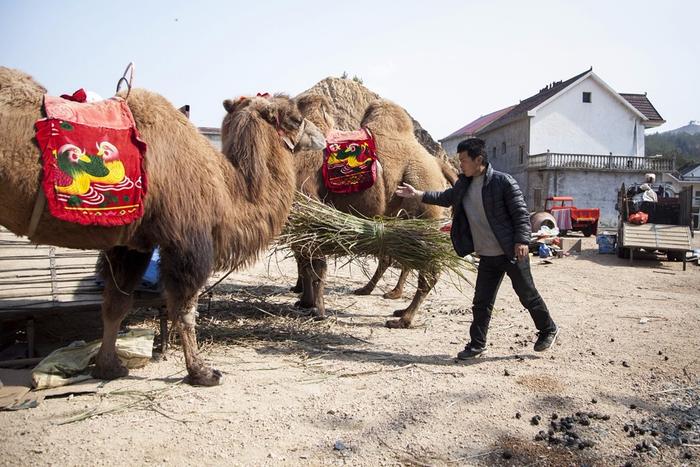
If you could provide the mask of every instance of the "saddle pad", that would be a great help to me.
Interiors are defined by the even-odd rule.
[[[336,130],[331,131],[327,136],[327,143],[322,170],[325,186],[330,192],[343,194],[359,192],[371,187],[376,182],[377,172],[377,164],[375,144],[374,139],[368,129],[363,129],[350,132],[343,132]]]
[[[143,169],[143,160],[147,145],[139,138],[132,115],[125,101],[118,97],[90,103],[84,102],[84,93],[79,90],[73,96],[57,97],[44,95],[44,106],[47,117],[35,123],[37,141],[42,154],[43,180],[42,184],[50,214],[59,219],[84,225],[113,226],[126,225],[140,218],[143,213],[143,200],[146,194],[146,175]]]

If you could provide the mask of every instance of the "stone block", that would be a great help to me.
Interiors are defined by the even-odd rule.
[[[580,238],[569,238],[561,237],[561,247],[564,252],[573,253],[581,253],[581,243],[582,243]]]

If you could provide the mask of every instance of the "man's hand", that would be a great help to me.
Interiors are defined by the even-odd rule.
[[[515,247],[514,256],[518,259],[516,260],[520,261],[527,257],[529,253],[529,249],[528,245],[522,244],[516,244]]]
[[[423,191],[415,189],[414,187],[407,183],[403,182],[396,190],[395,194],[400,197],[407,198],[422,197],[424,193]]]

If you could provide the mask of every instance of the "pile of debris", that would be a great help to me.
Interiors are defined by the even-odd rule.
[[[610,415],[603,415],[596,412],[579,412],[570,416],[560,417],[555,413],[551,414],[550,426],[547,431],[541,430],[534,436],[535,441],[545,441],[552,445],[561,445],[570,448],[576,448],[581,450],[595,446],[595,442],[589,439],[584,439],[577,429],[576,424],[585,427],[591,426],[591,420],[602,420],[606,421],[610,419]],[[541,421],[541,417],[537,415],[531,419],[531,425],[539,425]]]

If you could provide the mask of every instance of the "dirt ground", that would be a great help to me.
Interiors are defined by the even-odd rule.
[[[488,355],[468,363],[456,362],[454,357],[467,341],[472,290],[467,284],[461,290],[444,278],[424,304],[412,330],[390,330],[383,325],[393,310],[407,306],[414,289],[408,286],[403,300],[391,301],[382,298],[397,276],[387,275],[370,297],[349,294],[366,281],[359,266],[330,268],[326,302],[332,317],[319,323],[295,310],[296,295],[288,291],[295,278],[294,260],[268,259],[223,281],[210,300],[201,301],[199,334],[205,358],[226,374],[223,386],[204,389],[183,384],[184,362],[176,339],[164,360],[150,363],[123,379],[107,383],[97,394],[48,399],[35,409],[0,413],[0,465],[338,465],[633,465],[700,465],[700,267],[650,259],[630,261],[598,254],[594,238],[583,239],[583,253],[542,264],[540,258],[530,258],[536,282],[562,332],[552,351],[534,353],[535,328],[527,312],[522,309],[506,278],[500,291],[490,331]],[[129,326],[158,328],[152,313],[142,310],[129,320]],[[64,325],[74,318],[85,333],[94,317],[62,317]]]

